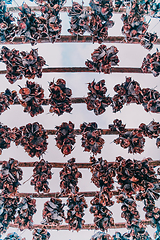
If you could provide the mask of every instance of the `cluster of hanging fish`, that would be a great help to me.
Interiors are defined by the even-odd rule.
[[[145,138],[143,137],[148,137],[152,139],[152,138],[156,138],[156,143],[157,147],[159,147],[159,143],[160,127],[160,123],[158,122],[152,121],[147,125],[143,123],[140,124],[138,129],[135,129],[129,132],[128,130],[128,133],[125,129],[125,125],[121,123],[123,122],[122,121],[118,119],[115,119],[113,123],[115,123],[108,126],[111,131],[118,131],[119,137],[113,141],[115,142],[113,143],[119,144],[123,148],[128,148],[128,153],[139,153],[141,154],[144,150],[143,148],[145,144]]]
[[[95,115],[99,115],[105,112],[107,107],[110,106],[112,107],[114,114],[122,109],[124,105],[127,105],[131,103],[141,104],[146,112],[159,113],[160,111],[160,93],[156,90],[148,88],[141,88],[139,83],[130,77],[126,77],[126,81],[121,84],[116,84],[114,87],[114,91],[117,93],[112,97],[108,95],[106,97],[107,89],[105,85],[105,80],[103,79],[96,83],[95,80],[88,84],[88,91],[87,96],[84,100],[87,105],[87,109],[90,111],[94,111]],[[11,105],[19,103],[24,107],[24,112],[28,112],[31,117],[37,116],[39,114],[43,114],[44,110],[42,105],[50,105],[50,109],[49,112],[57,114],[59,116],[65,113],[65,112],[69,113],[73,110],[72,105],[72,90],[66,87],[66,81],[63,79],[58,79],[55,84],[53,80],[53,82],[49,82],[49,88],[50,94],[48,99],[44,98],[44,90],[38,83],[30,81],[26,81],[26,86],[24,87],[19,86],[20,88],[19,92],[21,96],[21,99],[15,90],[12,91],[7,88],[5,91],[0,93],[0,114],[9,109]]]
[[[91,0],[89,4],[92,9],[90,13],[89,11],[84,9],[83,4],[81,6],[79,3],[75,2],[72,3],[72,8],[70,9],[68,14],[71,18],[70,25],[70,29],[68,29],[68,32],[73,35],[77,36],[81,36],[85,34],[87,32],[91,35],[93,39],[93,43],[96,42],[101,43],[107,38],[108,34],[108,28],[109,28],[113,27],[114,23],[111,19],[112,18],[113,6],[112,1],[95,1]]]
[[[49,39],[52,43],[56,41],[60,36],[61,31],[62,27],[61,22],[62,22],[60,18],[59,13],[65,1],[36,1],[40,8],[40,17],[33,11],[31,9],[28,5],[24,3],[19,7],[19,11],[17,21],[7,9],[5,4],[2,0],[0,3],[0,8],[1,12],[0,17],[0,41],[4,42],[9,41],[13,41],[15,37],[22,37],[23,42],[30,41],[31,45],[35,45],[39,39],[45,39],[45,38]]]
[[[157,0],[145,1],[133,1],[130,5],[130,1],[116,0],[114,8],[113,2],[108,0],[106,1],[101,0],[99,1],[95,1],[91,0],[89,4],[91,8],[91,11],[84,9],[83,2],[81,6],[78,2],[73,2],[68,14],[70,18],[71,16],[69,33],[73,35],[80,36],[87,32],[92,36],[94,42],[102,43],[108,36],[108,28],[114,27],[114,23],[111,19],[113,15],[113,10],[119,9],[122,6],[126,6],[127,12],[130,11],[130,12],[122,15],[122,20],[124,25],[121,32],[125,35],[127,41],[131,41],[137,38],[140,40],[141,45],[150,50],[153,46],[153,44],[158,38],[156,33],[151,33],[147,32],[149,24],[144,19],[144,14],[148,14],[152,17],[159,17],[160,11],[160,4],[155,2]],[[65,3],[65,0],[45,1],[37,0],[36,2],[40,8],[40,16],[37,15],[28,5],[24,3],[20,6],[17,21],[7,9],[5,4],[2,0],[0,3],[1,14],[0,15],[0,42],[13,41],[15,37],[22,37],[23,42],[29,41],[33,46],[37,43],[39,39],[49,39],[52,43],[59,39],[60,37],[62,26],[59,12]]]

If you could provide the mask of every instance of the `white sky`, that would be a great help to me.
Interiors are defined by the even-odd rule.
[[[59,117],[56,115],[48,114],[49,106],[44,106],[44,113],[32,119],[28,113],[24,113],[22,106],[11,106],[9,110],[4,112],[0,117],[0,121],[11,128],[15,126],[19,127],[30,122],[32,123],[37,121],[43,125],[45,129],[54,129],[56,125],[60,125],[64,121],[71,121],[75,124],[75,128],[79,128],[80,124],[85,121],[88,122],[96,121],[99,128],[108,128],[108,126],[116,118],[122,119],[128,128],[133,127],[137,128],[142,121],[146,124],[153,120],[160,121],[160,114],[148,113],[144,111],[143,107],[135,104],[124,106],[122,110],[116,114],[112,113],[112,108],[109,106],[105,113],[99,116],[95,116],[93,111],[88,111],[85,104],[74,104],[72,114],[65,113]],[[96,82],[102,79],[106,80],[107,93],[112,97],[115,93],[113,90],[114,84],[125,82],[125,76],[130,76],[135,80],[139,82],[142,88],[146,87],[155,88],[160,92],[160,76],[155,78],[150,74],[121,74],[115,73],[107,75],[96,73],[44,73],[41,79],[35,78],[34,81],[40,84],[44,89],[46,98],[49,96],[48,83],[54,79],[63,78],[67,83],[67,87],[71,88],[73,93],[72,97],[85,97],[87,94],[87,83],[96,80]],[[21,50],[29,51],[33,48],[39,48],[39,55],[43,56],[49,66],[55,67],[78,66],[85,66],[84,62],[87,58],[90,59],[92,51],[100,45],[98,44],[86,43],[58,43],[50,44],[38,44],[32,48],[30,44],[12,45],[7,45],[10,49],[15,48]],[[128,154],[128,151],[111,142],[118,136],[112,136],[102,136],[105,140],[105,144],[102,150],[102,154],[98,154],[97,158],[101,156],[109,161],[115,161],[115,158],[120,155],[125,158],[137,159],[141,160],[146,157],[152,157],[153,160],[160,159],[160,151],[155,144],[156,140],[146,139],[144,150],[143,154]],[[75,148],[70,155],[64,157],[55,145],[55,136],[49,136],[48,143],[48,149],[43,158],[50,162],[65,162],[70,158],[75,157],[77,162],[89,162],[90,153],[83,152],[80,140],[81,136],[76,136],[76,141]],[[132,67],[140,67],[143,59],[149,52],[139,45],[124,44],[105,44],[109,47],[115,45],[119,50],[118,54],[120,61],[119,66]],[[86,230],[82,230],[78,232],[64,231],[55,231],[50,231],[51,235],[51,239],[70,240],[89,240],[96,231]],[[3,151],[0,160],[7,160],[11,157],[21,161],[38,161],[37,157],[30,158],[21,146],[16,147],[13,142],[10,148]],[[84,178],[79,180],[78,186],[80,187],[80,191],[85,191],[98,190],[90,180],[91,175],[88,169],[80,169]],[[4,91],[7,88],[14,90],[19,91],[18,85],[25,86],[26,79],[19,81],[12,85],[5,79],[4,75],[0,75],[1,79],[0,92]],[[51,192],[60,191],[59,182],[59,173],[60,169],[51,169],[54,173],[50,183]],[[121,35],[121,30],[122,22],[120,19],[120,14],[115,14],[113,18],[116,23],[112,29],[109,29],[109,35]],[[49,199],[37,199],[37,212],[33,219],[35,223],[40,223],[42,219],[42,214],[43,204]],[[125,222],[121,217],[120,205],[116,204],[110,208],[113,212],[115,222]],[[18,229],[10,228],[7,233],[15,231],[20,235],[28,240],[32,240],[32,233],[28,229],[21,232]],[[69,27],[69,19],[66,13],[61,13],[61,17],[63,26],[62,30],[62,34],[66,34]],[[20,185],[19,192],[34,192],[34,187],[30,185],[30,180],[24,185]],[[153,28],[158,23],[158,19],[153,19],[150,24],[150,29],[152,29],[160,35],[160,24]],[[32,168],[23,168],[24,175],[21,184],[32,175]],[[85,212],[85,217],[86,223],[93,223],[93,217],[89,212],[89,207]],[[141,209],[143,204],[138,202],[138,208],[141,215],[141,219],[144,219],[144,213]],[[154,230],[149,225],[148,229],[149,233],[153,234]],[[5,64],[0,63],[0,69],[5,69]],[[155,45],[151,52],[152,54],[159,46]],[[112,234],[117,230],[109,230],[108,233]],[[88,205],[91,198],[86,198]],[[127,229],[120,229],[121,232],[125,232]],[[31,1],[27,1],[28,5],[32,5]],[[68,1],[66,5],[71,5],[71,1]],[[19,6],[22,2],[19,0],[18,2]],[[89,4],[86,0],[84,5]]]

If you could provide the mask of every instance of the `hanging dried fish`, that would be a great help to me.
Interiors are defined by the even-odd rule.
[[[126,160],[119,156],[119,157],[116,158],[116,160],[119,164],[119,165],[116,170],[117,179],[119,184],[120,184],[120,190],[124,192],[128,197],[130,197],[134,194],[143,190],[146,186],[154,186],[152,185],[158,183],[158,180],[156,176],[155,177],[155,172],[152,166],[149,165],[149,161],[153,160],[149,158],[144,159],[141,161],[128,159]]]
[[[0,189],[2,189],[2,194],[14,193],[17,192],[17,189],[20,184],[20,182],[18,181],[22,180],[22,177],[23,173],[22,169],[18,167],[18,161],[12,158],[11,157],[7,163],[7,161],[3,161],[2,166],[0,172]]]
[[[84,212],[84,208],[86,208],[88,207],[86,203],[85,199],[83,195],[72,194],[68,197],[67,202],[68,209],[67,212],[67,218],[65,220],[69,225],[69,230],[76,230],[77,232],[81,229],[85,222],[84,218],[83,220]]]
[[[126,81],[124,83],[115,85],[114,88],[114,90],[117,94],[114,95],[112,99],[112,104],[111,104],[114,113],[121,110],[122,109],[124,104],[128,104],[132,103],[141,104],[143,103],[143,95],[142,91],[140,87],[140,84],[136,81],[132,80],[132,78],[130,77],[126,77]]]
[[[43,35],[45,35],[46,34],[50,41],[53,43],[58,39],[60,38],[60,37],[62,26],[61,24],[62,20],[60,19],[59,12],[61,8],[60,5],[56,4],[53,7],[51,0],[49,3],[45,3],[42,5],[41,6],[41,11],[42,15],[41,19],[43,20],[45,24],[46,30],[45,30]]]
[[[42,105],[44,96],[44,89],[38,84],[34,82],[28,81],[26,81],[26,87],[20,89],[19,93],[21,94],[23,100],[19,99],[20,104],[24,107],[24,112],[28,112],[29,113],[31,117],[37,116],[39,114],[43,113],[44,111],[41,105]]]
[[[100,0],[98,1],[90,0],[90,3],[89,4],[92,9],[96,15],[98,15],[101,19],[105,21],[110,21],[108,20],[112,17],[113,13],[112,15],[113,9],[113,4],[112,0],[105,0],[107,1]]]
[[[86,66],[91,70],[93,70],[97,72],[101,72],[108,73],[108,75],[111,71],[111,66],[114,66],[118,64],[119,60],[117,55],[118,51],[118,49],[116,47],[112,46],[109,48],[106,47],[106,45],[100,45],[97,50],[96,48],[94,51],[91,55],[92,61],[91,60],[87,60],[85,63]]]
[[[25,126],[21,126],[19,129],[15,128],[12,130],[13,138],[12,138],[16,145],[22,145],[30,157],[35,157],[33,156],[39,157],[47,150],[47,146],[48,144],[46,140],[47,140],[48,136],[45,130],[42,125],[37,122],[35,122],[32,124],[30,123]]]
[[[18,28],[15,22],[15,18],[12,15],[7,9],[5,2],[6,1],[0,1],[0,42],[5,42],[10,41],[12,42],[15,36],[18,31]]]
[[[61,180],[60,185],[61,191],[61,195],[66,195],[72,193],[74,194],[78,192],[79,191],[79,187],[77,186],[78,180],[78,178],[82,178],[82,176],[81,172],[78,171],[78,169],[75,164],[75,158],[71,158],[67,163],[64,163],[63,168],[60,172],[60,178]]]
[[[48,232],[47,231],[44,226],[42,229],[38,228],[34,229],[32,235],[33,233],[33,237],[32,240],[41,240],[39,239],[45,240],[49,240],[50,236],[50,233]]]
[[[154,120],[152,121],[147,125],[143,123],[141,123],[139,127],[142,131],[143,135],[152,139],[153,138],[157,138],[160,134],[160,124],[159,122],[155,122]]]
[[[32,46],[36,44],[37,44],[37,40],[41,38],[46,35],[47,35],[47,27],[46,27],[44,19],[41,17],[37,17],[35,12],[32,12],[31,8],[25,3],[23,3],[19,8],[20,11],[18,15],[21,17],[17,19],[18,27],[18,35],[22,37],[23,37],[23,41],[30,41],[30,42]]]
[[[18,50],[14,49],[10,50],[10,49],[4,46],[3,45],[0,55],[0,61],[6,64],[7,72],[6,76],[5,76],[11,84],[12,84],[18,80],[20,80],[24,77],[23,76],[30,79],[31,78],[35,79],[35,76],[39,78],[43,77],[42,76],[42,68],[45,64],[46,63],[43,57],[38,55],[38,49],[32,49],[30,52],[30,53],[24,51],[20,52]]]
[[[151,111],[153,113],[159,113],[160,111],[160,93],[156,90],[148,88],[144,88],[142,89],[143,97],[142,104],[144,108],[145,111],[147,112]]]
[[[122,120],[116,119],[113,121],[113,124],[109,124],[109,130],[114,131],[118,131],[120,133],[124,133],[125,132],[125,128],[126,124],[122,124]]]
[[[17,225],[18,223],[18,227],[22,232],[25,228],[29,229],[32,229],[33,223],[32,217],[36,212],[37,211],[36,206],[36,200],[31,198],[32,197],[28,196],[24,198],[22,198],[22,199],[18,206],[18,215],[15,219],[14,221]]]
[[[64,209],[64,204],[62,204],[62,200],[57,198],[52,197],[49,202],[48,200],[44,205],[43,214],[43,222],[41,223],[52,225],[60,225],[65,217],[64,216],[64,212],[63,207]]]
[[[43,159],[41,159],[40,162],[35,162],[34,165],[33,174],[33,178],[30,183],[32,185],[34,185],[34,190],[39,193],[39,192],[44,191],[42,192],[46,193],[50,192],[49,184],[47,180],[52,178],[52,173],[51,171],[52,165]]]
[[[0,95],[0,113],[1,115],[4,111],[9,109],[9,106],[14,104],[19,101],[18,100],[17,92],[15,90],[11,91],[8,88],[4,91],[6,92],[1,92]]]
[[[96,84],[94,79],[91,83],[88,83],[88,90],[90,91],[85,99],[86,105],[87,103],[87,108],[89,111],[94,110],[95,115],[99,115],[105,112],[105,108],[109,106],[112,102],[111,97],[107,96],[107,98],[105,95],[107,91],[107,88],[105,86],[105,80],[101,80],[98,82]]]
[[[114,143],[119,144],[124,148],[128,148],[128,153],[137,153],[141,154],[144,150],[143,149],[145,141],[145,140],[142,133],[141,134],[141,130],[140,130],[135,129],[131,132],[120,133],[118,138],[114,140]]]
[[[12,132],[10,128],[5,125],[4,126],[1,122],[0,124],[0,155],[2,154],[2,150],[5,149],[9,148],[10,146],[10,145],[12,138]]]
[[[106,230],[112,226],[114,226],[114,220],[112,216],[112,212],[105,206],[101,204],[99,198],[100,198],[100,194],[98,191],[95,196],[90,202],[92,206],[90,207],[90,211],[94,216],[94,223],[95,229],[101,229],[99,230],[104,231]]]
[[[49,83],[49,89],[50,93],[49,98],[49,103],[51,106],[49,111],[52,113],[54,112],[55,113],[59,116],[66,112],[70,113],[71,112],[73,108],[71,106],[71,98],[70,98],[72,94],[72,90],[70,88],[66,88],[66,81],[62,79],[58,79],[55,84],[54,81]]]
[[[80,125],[80,129],[82,134],[82,145],[80,146],[84,147],[84,151],[91,152],[96,155],[97,153],[101,153],[101,149],[103,148],[104,142],[105,142],[103,138],[100,137],[101,135],[102,134],[100,129],[97,129],[98,127],[97,123],[95,122],[88,123],[88,125],[85,121],[84,123]]]
[[[90,172],[91,170],[92,176],[91,180],[99,189],[100,187],[99,202],[104,206],[112,206],[114,203],[111,199],[113,195],[112,191],[110,191],[114,188],[113,184],[114,182],[113,177],[115,177],[115,174],[116,164],[109,163],[101,158],[98,158],[98,160],[95,159],[95,157],[90,157],[91,167]]]
[[[147,55],[143,60],[141,68],[144,73],[146,73],[150,71],[151,71],[154,77],[155,77],[159,76],[160,70],[160,53],[157,48],[157,51],[155,53],[151,54],[147,54]]]
[[[0,198],[0,229],[0,236],[7,231],[10,222],[15,219],[15,216],[19,201],[19,198],[17,197],[10,197],[7,195],[1,195]]]
[[[56,126],[57,131],[56,133],[57,137],[55,138],[56,142],[56,146],[60,149],[61,149],[61,152],[65,155],[63,156],[70,154],[73,150],[73,146],[75,143],[74,125],[71,121],[70,121],[69,120],[69,124],[65,122],[63,122],[60,126]]]
[[[88,11],[86,10],[84,10],[83,6],[76,2],[72,2],[72,6],[67,15],[71,17],[70,26],[72,28],[68,29],[68,32],[73,35],[78,35],[82,36],[89,28],[89,15],[90,15]]]

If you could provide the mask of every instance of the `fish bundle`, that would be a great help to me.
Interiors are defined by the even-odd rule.
[[[2,150],[5,149],[9,148],[10,146],[10,145],[12,138],[12,132],[10,128],[5,125],[4,126],[1,122],[0,124],[0,155],[2,154]]]
[[[6,6],[5,1],[3,1],[1,0],[0,3],[0,42],[6,42],[8,41],[12,42],[18,30],[18,28],[16,24],[15,23],[15,19],[9,11],[7,11],[7,7]]]
[[[108,35],[108,28],[111,28],[114,24],[114,22],[110,20],[108,21],[106,21],[102,20],[100,16],[95,13],[91,13],[91,18],[89,24],[89,31],[92,37],[93,41],[94,42],[92,43],[97,42],[100,44],[106,39],[107,39]]]
[[[46,193],[50,192],[49,184],[47,180],[52,178],[52,174],[51,171],[52,165],[43,159],[41,159],[40,162],[35,162],[34,165],[33,174],[33,178],[30,183],[32,185],[34,185],[34,190],[39,193],[39,192],[44,191],[42,192]]]
[[[62,200],[57,198],[52,197],[49,202],[48,200],[44,205],[43,214],[43,222],[44,224],[55,225],[60,225],[65,217],[64,216],[64,212],[63,207],[64,209],[64,204],[62,204]]]
[[[66,87],[66,81],[63,79],[58,79],[55,84],[54,81],[49,83],[49,89],[50,93],[49,98],[50,110],[49,110],[52,114],[53,112],[55,113],[59,116],[66,112],[70,113],[72,111],[71,102],[71,98],[70,98],[72,94],[72,90],[71,89]]]
[[[139,129],[141,129],[144,136],[148,137],[152,139],[153,138],[157,138],[160,134],[160,124],[159,122],[155,122],[154,120],[152,121],[147,125],[143,123],[140,124]]]
[[[133,198],[129,198],[127,197],[123,194],[119,194],[119,196],[117,196],[117,201],[118,203],[122,203],[121,209],[122,211],[121,217],[125,219],[127,223],[127,227],[131,229],[132,223],[134,220],[139,220],[140,218],[139,211],[138,213],[136,206],[137,208],[137,205]]]
[[[125,128],[126,124],[122,124],[122,120],[116,119],[113,121],[113,124],[109,124],[109,130],[113,131],[117,131],[121,133],[124,133],[125,132]]]
[[[33,79],[36,77],[41,78],[42,76],[42,68],[45,64],[46,63],[43,57],[38,55],[38,49],[32,49],[29,53],[24,51],[20,52],[18,50],[14,49],[10,50],[10,49],[4,46],[3,45],[0,55],[0,61],[6,64],[7,72],[7,74],[5,76],[11,84],[15,83],[17,80],[21,80],[23,77],[23,76],[29,79]]]
[[[60,150],[61,148],[61,152],[65,155],[63,156],[70,154],[73,149],[73,145],[75,144],[75,139],[74,128],[74,124],[70,121],[69,120],[69,124],[65,122],[63,122],[60,126],[56,126],[57,131],[56,132],[57,137],[55,138],[56,140],[56,145]]]
[[[85,121],[84,123],[80,125],[80,129],[82,134],[82,145],[80,146],[84,147],[84,151],[90,152],[94,154],[92,155],[96,155],[97,153],[101,153],[101,149],[103,148],[104,142],[105,142],[103,138],[100,137],[102,133],[101,129],[97,129],[98,127],[97,123],[95,122],[88,123],[88,125]]]
[[[72,2],[72,6],[68,13],[68,16],[71,17],[70,25],[70,29],[68,29],[68,32],[73,35],[78,35],[82,36],[89,28],[89,12],[86,10],[84,10],[83,6],[76,2]]]
[[[86,105],[87,103],[87,108],[89,111],[94,110],[95,115],[99,115],[105,112],[105,108],[109,106],[111,103],[112,101],[110,96],[106,97],[105,95],[107,91],[107,88],[105,86],[105,80],[103,79],[96,83],[94,80],[90,83],[88,83],[88,90],[91,92],[88,92],[88,96],[85,99]]]
[[[2,193],[4,194],[13,193],[17,192],[17,189],[20,184],[20,182],[18,181],[22,180],[22,177],[23,173],[22,169],[18,167],[18,161],[12,158],[11,157],[7,163],[7,161],[3,161],[2,166],[0,172],[0,189],[2,189]]]
[[[158,38],[157,34],[156,33],[152,33],[146,32],[143,36],[140,41],[140,44],[145,48],[149,50],[151,50],[153,47],[153,43],[156,43]]]
[[[90,207],[90,211],[94,216],[94,225],[96,230],[99,229],[102,231],[104,231],[111,227],[112,226],[114,226],[114,220],[112,216],[112,212],[105,206],[102,205],[99,200],[100,194],[101,193],[97,192],[94,198],[90,202],[92,206]]]
[[[50,43],[54,43],[57,39],[61,38],[60,37],[62,26],[61,24],[62,20],[60,19],[59,12],[61,8],[60,5],[56,4],[52,7],[52,3],[50,0],[49,3],[45,3],[45,1],[43,5],[41,5],[41,10],[42,16],[40,17],[45,24],[45,30],[43,35],[48,38],[52,42]]]
[[[100,0],[98,1],[90,0],[90,3],[89,4],[92,9],[93,12],[97,15],[104,21],[110,21],[108,20],[112,17],[113,13],[112,15],[113,9],[113,5],[112,0],[105,0],[107,1]]]
[[[20,104],[24,107],[24,112],[28,112],[29,113],[31,117],[38,116],[36,115],[40,114],[44,112],[44,110],[41,105],[42,105],[44,96],[44,89],[38,84],[34,82],[28,81],[26,81],[26,87],[20,89],[19,93],[21,94],[23,100],[19,99]]]
[[[9,106],[14,104],[14,103],[18,102],[18,98],[17,93],[15,90],[11,91],[8,88],[4,91],[6,92],[1,92],[0,95],[0,116],[5,110],[9,109]]]
[[[37,211],[36,206],[36,200],[31,198],[32,197],[28,196],[24,198],[22,198],[22,199],[18,206],[18,214],[14,221],[17,225],[18,223],[18,228],[22,231],[26,228],[28,229],[32,229],[33,223],[32,217],[36,212]]]
[[[65,222],[69,224],[69,230],[76,230],[77,232],[81,229],[85,222],[84,218],[83,220],[84,212],[84,208],[86,208],[88,207],[86,203],[85,199],[83,195],[71,194],[70,195],[67,200],[67,208],[68,206],[67,215],[67,219],[66,217]]]
[[[115,85],[114,87],[114,91],[117,93],[113,96],[112,100],[112,104],[111,105],[113,109],[114,114],[122,109],[124,104],[128,104],[133,103],[140,104],[144,101],[142,101],[143,97],[142,91],[140,87],[140,84],[136,81],[132,80],[131,77],[126,77],[126,81],[124,83]]]
[[[147,73],[151,71],[154,77],[155,77],[159,76],[160,70],[160,53],[157,48],[157,51],[155,53],[151,54],[147,54],[147,56],[143,59],[142,66],[141,65],[142,72]]]
[[[152,166],[149,165],[149,161],[153,160],[149,158],[146,158],[141,161],[128,159],[126,160],[119,156],[119,157],[116,158],[116,160],[119,164],[119,165],[116,170],[116,175],[118,182],[120,185],[120,189],[129,197],[130,197],[134,194],[140,191],[146,187],[146,184],[149,185],[153,186],[154,183],[155,185],[158,181],[157,177],[155,177],[155,172]]]
[[[111,66],[114,66],[118,64],[119,60],[117,55],[118,51],[118,49],[116,47],[112,46],[109,48],[106,47],[106,45],[100,45],[97,50],[96,48],[93,53],[91,55],[92,61],[90,60],[85,61],[85,65],[91,70],[93,70],[97,72],[103,72],[109,74],[111,71]]]
[[[43,127],[42,125],[37,122],[32,123],[34,124],[30,123],[25,126],[21,126],[18,130],[18,128],[14,128],[12,132],[13,134],[13,140],[17,146],[19,144],[24,147],[25,151],[27,152],[30,157],[35,157],[33,156],[40,157],[47,149],[47,145],[48,145],[47,141],[46,141],[48,137],[47,133]]]
[[[48,232],[47,231],[45,228],[39,229],[41,228],[36,228],[35,230],[34,228],[32,235],[33,233],[33,237],[32,240],[39,240],[40,239],[45,240],[49,240],[50,236],[50,233]]]
[[[92,9],[90,22],[89,25],[89,33],[90,31],[92,38],[93,36],[93,43],[97,41],[100,45],[108,36],[108,28],[110,28],[114,26],[114,22],[111,20],[113,13],[112,15],[113,9],[113,5],[112,1],[102,1],[104,0],[97,1],[91,0],[89,4],[90,5]]]
[[[63,168],[60,172],[60,178],[61,180],[60,185],[61,191],[61,195],[65,195],[68,194],[73,193],[73,194],[78,192],[79,191],[79,187],[77,186],[78,180],[78,178],[82,178],[82,176],[81,172],[78,171],[78,169],[75,164],[75,158],[71,158],[67,163],[64,163]]]
[[[92,176],[91,180],[99,189],[100,187],[100,193],[99,197],[100,199],[100,203],[104,206],[112,206],[114,202],[111,199],[113,194],[111,190],[113,190],[114,186],[113,184],[114,182],[113,177],[115,177],[115,174],[116,164],[109,163],[101,158],[98,158],[98,160],[95,159],[95,157],[90,157],[91,167],[90,172],[91,170]]]
[[[115,142],[113,143],[119,144],[123,148],[128,148],[128,153],[137,153],[141,154],[144,150],[143,148],[144,146],[145,140],[142,133],[141,134],[141,130],[134,129],[132,132],[119,133],[119,137],[113,141]]]
[[[147,220],[151,220],[151,223],[152,227],[157,228],[156,234],[159,234],[160,226],[159,222],[160,220],[160,208],[156,207],[155,205],[155,201],[159,199],[160,195],[153,190],[152,191],[153,185],[151,189],[151,187],[146,186],[146,188],[141,192],[137,195],[136,194],[136,198],[138,201],[142,201],[144,202],[144,206],[143,210],[145,213],[145,217]]]
[[[146,33],[149,26],[144,18],[144,11],[135,0],[131,5],[130,12],[127,14],[122,14],[121,19],[123,23],[122,31],[121,29],[123,35],[125,35],[125,38],[127,42],[129,42],[133,41],[134,38],[137,38],[141,40],[142,36],[143,38]],[[145,46],[144,44],[143,46]]]
[[[0,230],[0,236],[7,231],[10,222],[15,219],[15,216],[19,201],[19,198],[17,197],[10,197],[6,195],[1,195],[0,198],[0,225],[1,223]]]
[[[143,98],[142,102],[143,102],[142,104],[144,108],[145,111],[147,112],[158,113],[160,112],[160,93],[156,90],[148,88],[143,88],[142,90]]]
[[[42,17],[37,17],[36,15],[27,4],[23,3],[18,9],[21,11],[18,14],[20,18],[19,17],[17,21],[18,25],[18,35],[22,37],[25,42],[29,40],[32,46],[36,44],[38,39],[46,35],[47,35],[47,29],[44,23],[44,21]]]

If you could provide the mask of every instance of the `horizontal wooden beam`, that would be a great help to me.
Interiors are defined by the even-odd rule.
[[[94,70],[90,70],[86,67],[64,67],[60,68],[62,67],[57,68],[51,67],[53,68],[43,68],[43,70],[41,70],[45,73],[58,72],[76,72],[74,73],[79,72],[95,72]],[[141,69],[141,68],[124,67],[112,67],[111,70],[112,73],[143,73]]]
[[[117,135],[120,133],[117,131],[112,131],[108,129],[101,129],[102,133],[102,135]],[[55,135],[57,131],[58,130],[51,130],[53,129],[50,130],[46,129],[47,134],[50,135]],[[81,130],[79,129],[75,129],[74,132],[76,135],[81,135]],[[130,132],[134,130],[134,128],[129,128],[125,129],[125,132]]]
[[[34,224],[32,228],[33,229],[39,228],[42,229],[45,225],[45,228],[49,230],[49,229],[52,230],[69,230],[69,225],[61,225],[57,226],[53,225],[35,224]],[[122,228],[126,228],[126,223],[122,222],[123,223],[115,223],[114,226],[109,227],[109,229],[115,229]],[[94,224],[85,224],[82,228],[81,230],[94,230],[95,228]],[[142,220],[142,223],[146,225],[151,225],[151,221],[147,220]],[[9,227],[18,228],[18,224],[15,224],[11,223],[10,222]]]
[[[75,163],[75,164],[78,168],[87,169],[91,167],[91,163]],[[35,162],[19,162],[19,167],[34,167]],[[63,168],[64,163],[56,162],[49,162],[53,168]],[[160,166],[160,160],[155,160],[150,162],[149,161],[149,165],[154,167],[159,166]],[[0,161],[0,165],[2,165],[3,161]],[[114,163],[112,162],[107,162],[110,163]]]
[[[20,11],[19,8],[20,7],[7,7],[7,10],[11,12],[15,12]],[[70,6],[63,6],[60,11],[63,12],[69,12],[67,11],[71,10],[72,7]],[[126,9],[125,8],[122,8],[118,9],[114,9],[113,12],[115,13],[119,13],[126,12]],[[40,11],[40,7],[38,6],[30,6],[31,10],[34,11]],[[88,6],[83,6],[83,9],[88,11],[92,11],[92,8]]]
[[[19,197],[25,197],[30,196],[34,198],[48,198],[55,197],[66,198],[70,196],[68,195],[60,195],[60,192],[54,192],[50,193],[16,193],[15,195]],[[85,197],[94,197],[98,191],[88,191],[84,192],[79,192],[76,194],[80,195],[83,195]],[[115,190],[113,190],[109,192],[112,192],[114,196],[120,195],[119,194],[119,192]],[[157,193],[160,193],[160,190],[156,190]],[[159,178],[157,181],[158,182],[160,182]]]
[[[75,73],[80,72],[95,72],[94,70],[90,70],[86,67],[50,67],[48,68],[43,68],[42,71],[44,73],[61,72]],[[141,68],[125,67],[112,67],[111,69],[111,73],[142,73],[144,74],[141,69]],[[5,70],[0,70],[0,74],[5,74],[8,72]],[[147,72],[150,73],[152,72]]]
[[[56,43],[92,43],[93,41],[93,40],[92,36],[87,35],[85,36],[79,36],[65,35],[61,35],[59,40],[58,38],[56,41]],[[133,39],[132,42],[126,42],[124,37],[122,36],[109,36],[105,39],[104,39],[103,43],[122,43],[135,44],[139,44],[140,42],[140,40],[138,39]],[[22,37],[15,37],[12,42],[5,42],[0,43],[1,44],[24,44],[31,43],[28,41],[24,42]],[[36,41],[39,43],[50,43],[50,40],[45,38],[42,38]],[[160,44],[160,40],[159,38],[155,44]]]
[[[25,197],[30,196],[34,198],[48,198],[55,197],[66,198],[70,195],[62,195],[61,197],[60,192],[53,192],[51,193],[16,193],[15,195],[19,197]],[[98,191],[88,191],[86,192],[79,192],[76,194],[80,195],[84,195],[86,197],[94,197],[95,195]],[[117,191],[113,191],[113,194],[116,195],[119,193]]]
[[[80,103],[85,103],[85,99],[87,98],[83,97],[78,97],[76,98],[71,98],[71,102],[74,104],[75,102],[75,104]],[[49,105],[48,101],[46,101],[45,103],[41,103],[43,104],[41,105]],[[13,104],[15,105],[20,105],[20,101],[19,103],[18,101]],[[48,100],[49,99],[44,99],[44,100]],[[48,103],[46,104],[46,103],[46,102]]]

